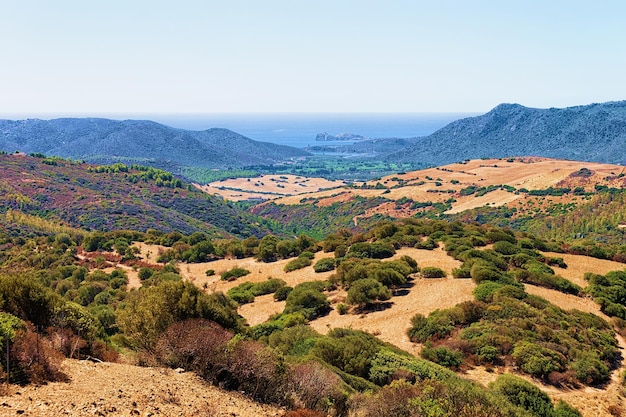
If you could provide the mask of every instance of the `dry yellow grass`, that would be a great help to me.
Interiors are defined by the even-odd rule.
[[[456,199],[448,213],[456,213],[466,210],[488,205],[494,207],[504,206],[521,208],[529,202],[542,205],[546,202],[523,193],[516,194],[502,190],[494,191],[479,197],[473,195],[461,196],[458,191],[471,185],[479,187],[494,185],[509,185],[517,189],[524,188],[529,190],[553,187],[583,187],[588,191],[592,191],[595,184],[622,187],[625,180],[617,178],[626,168],[616,165],[549,159],[551,158],[523,157],[521,158],[476,160],[401,174],[392,175],[366,183],[373,187],[380,183],[388,189],[340,188],[318,192],[312,192],[305,195],[319,206],[329,205],[336,201],[346,201],[349,197],[358,196],[369,198],[381,196],[391,200],[406,198],[422,202],[443,202],[451,198]],[[384,214],[394,217],[404,217],[415,214],[416,210],[407,212],[406,207],[396,210],[388,205],[372,209],[365,215]],[[302,195],[275,198],[274,203],[288,205],[301,204]],[[594,172],[589,178],[571,177],[570,175],[585,167]],[[566,202],[577,198],[572,196],[560,197],[548,197],[554,202]]]
[[[460,262],[450,257],[440,247],[432,251],[404,248],[397,251],[394,259],[406,255],[416,260],[420,267],[435,266],[442,268],[448,273],[448,277],[441,279],[415,279],[412,286],[402,295],[393,297],[384,309],[362,313],[339,315],[334,308],[328,315],[312,321],[311,326],[323,335],[333,328],[342,327],[367,331],[385,341],[413,354],[419,354],[422,345],[411,343],[406,333],[410,326],[410,320],[417,313],[426,315],[437,309],[449,308],[461,302],[473,299],[472,291],[476,285],[469,279],[453,279],[450,271],[460,266]],[[289,259],[266,264],[247,257],[246,259],[227,259],[199,264],[178,264],[184,278],[209,291],[225,291],[246,281],[259,282],[271,277],[283,279],[288,285],[293,286],[303,282],[328,279],[334,272],[314,273],[312,266],[285,274],[283,269]],[[580,409],[584,417],[608,415],[608,407],[612,405],[623,406],[619,376],[624,370],[623,366],[612,374],[612,381],[605,388],[557,389],[532,379],[555,400],[562,399]],[[610,271],[624,269],[624,264],[584,256],[552,253],[545,253],[546,256],[562,257],[569,268],[554,267],[556,273],[584,287],[588,284],[582,279],[586,272],[604,274]],[[592,299],[574,296],[543,288],[527,285],[526,289],[528,293],[540,296],[565,310],[574,309],[595,314],[608,320]],[[264,323],[271,315],[282,312],[285,302],[275,302],[271,294],[255,298],[255,302],[240,306],[239,313],[252,325]],[[465,372],[464,377],[486,385],[495,379],[502,369],[490,373],[480,366]],[[230,282],[221,281],[219,275],[235,267],[241,267],[252,271],[249,275]],[[346,294],[342,289],[328,294],[333,307],[345,300]],[[140,244],[141,253],[144,257],[149,253],[153,256],[164,248]],[[334,256],[334,254],[318,252],[312,264],[321,258]],[[215,269],[216,276],[206,277],[206,269]],[[620,336],[619,341],[621,348],[626,348],[624,340]]]
[[[568,268],[562,268],[554,266],[555,273],[567,279],[584,288],[589,284],[584,279],[584,274],[590,272],[603,275],[611,271],[620,271],[625,269],[626,265],[622,263],[585,256],[546,252],[546,256],[563,258]]]
[[[409,342],[406,332],[410,325],[410,319],[417,313],[428,314],[436,309],[451,307],[460,302],[472,299],[473,282],[469,280],[459,280],[451,278],[451,271],[460,266],[460,262],[448,256],[442,249],[438,248],[432,251],[405,248],[398,250],[393,260],[407,254],[417,261],[420,266],[437,266],[449,273],[446,279],[417,279],[406,295],[391,298],[392,307],[363,315],[359,314],[340,315],[334,310],[328,315],[311,322],[312,327],[324,334],[332,327],[348,327],[369,331],[384,340],[410,352],[416,353],[420,347]],[[250,258],[236,260],[222,260],[199,264],[184,264],[180,266],[181,274],[187,279],[202,287],[206,285],[209,291],[227,291],[243,282],[260,282],[271,277],[283,279],[290,287],[300,283],[317,280],[326,280],[334,272],[316,273],[311,266],[293,272],[285,273],[283,269],[288,260],[283,260],[271,263],[263,263]],[[254,302],[240,307],[238,312],[252,325],[262,323],[272,315],[281,312],[284,307],[284,302],[276,302],[271,295],[256,298]],[[235,267],[247,268],[251,273],[232,282],[221,281],[219,274]],[[329,296],[334,305],[345,299],[345,291],[336,291]],[[316,253],[313,263],[322,258],[333,256],[333,253]],[[216,271],[216,276],[206,277],[205,271],[210,268]]]
[[[321,178],[313,178],[290,175],[265,175],[253,178],[242,178],[228,179],[211,183],[203,186],[197,185],[195,186],[210,194],[217,194],[228,200],[237,201],[253,199],[275,199],[280,197],[298,195],[315,192],[325,189],[333,189],[345,185],[344,181],[332,181]]]

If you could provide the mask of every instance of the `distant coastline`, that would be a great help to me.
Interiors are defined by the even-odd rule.
[[[315,140],[318,133],[325,132],[334,135],[347,132],[370,138],[409,138],[429,135],[453,121],[465,117],[479,115],[475,113],[265,113],[226,113],[224,114],[27,114],[0,114],[0,119],[25,119],[30,118],[51,119],[65,117],[100,117],[121,120],[129,119],[150,120],[176,128],[194,130],[204,130],[216,127],[229,129],[255,140],[303,148],[320,144]]]

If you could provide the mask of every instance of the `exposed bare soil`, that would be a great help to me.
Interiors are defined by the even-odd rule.
[[[69,377],[70,382],[56,382],[41,386],[10,386],[8,395],[0,397],[0,416],[13,416],[17,415],[47,417],[70,416],[140,416],[229,417],[281,416],[285,411],[279,408],[256,403],[236,392],[224,391],[205,382],[193,373],[179,372],[170,369],[141,367],[124,364],[104,363],[98,364],[87,361],[67,360],[63,362],[62,371]]]

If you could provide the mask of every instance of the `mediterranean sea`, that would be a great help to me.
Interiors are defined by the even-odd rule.
[[[203,130],[215,127],[226,128],[255,140],[303,148],[318,145],[332,145],[334,142],[323,142],[315,140],[317,134],[325,132],[331,135],[349,133],[370,138],[408,138],[426,136],[458,119],[478,115],[465,113],[301,113],[261,114],[188,114],[168,115],[162,114],[144,115],[143,118],[155,121],[173,127],[192,130]]]
[[[0,118],[15,119],[38,118],[46,120],[63,117],[75,117],[79,118],[94,117],[121,120],[131,119],[138,120],[149,120],[176,128],[191,130],[204,130],[212,128],[225,128],[236,132],[254,140],[268,142],[302,148],[319,145],[329,146],[345,144],[354,141],[315,141],[316,135],[323,132],[333,135],[348,133],[369,138],[412,138],[426,136],[454,121],[466,117],[476,116],[480,113],[234,113],[190,114],[140,113],[126,114],[116,113],[84,114],[0,114]]]

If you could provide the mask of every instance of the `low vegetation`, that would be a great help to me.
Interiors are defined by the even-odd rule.
[[[409,218],[397,221],[374,218],[354,229],[351,210],[362,210],[356,205],[338,203],[335,209],[344,210],[346,228],[332,227],[332,233],[303,234],[307,222],[322,221],[316,231],[331,229],[330,219],[305,219],[296,231],[273,227],[275,233],[253,233],[259,226],[241,224],[239,237],[197,230],[83,230],[27,215],[15,208],[4,213],[0,226],[0,349],[14,359],[10,364],[0,355],[0,379],[23,384],[63,379],[59,366],[64,356],[114,361],[122,353],[145,365],[161,365],[192,370],[211,383],[242,392],[258,401],[281,405],[304,415],[315,412],[325,415],[397,416],[404,415],[576,416],[581,414],[563,401],[555,404],[533,384],[512,375],[500,375],[486,389],[455,374],[479,364],[489,370],[504,366],[558,387],[597,386],[607,383],[621,359],[612,324],[626,329],[625,273],[587,274],[589,285],[585,290],[554,272],[568,266],[559,255],[545,256],[545,252],[573,251],[572,247],[505,228],[454,221]],[[332,327],[325,336],[316,332],[308,323],[330,313],[366,315],[390,306],[417,281],[433,285],[447,278],[448,271],[397,253],[403,248],[445,251],[459,262],[451,277],[474,281],[474,300],[413,318],[408,335],[412,341],[423,344],[422,357],[415,357],[364,331]],[[206,291],[180,276],[185,264],[254,257],[260,263],[284,262],[284,275],[259,281],[245,276],[250,274],[248,259],[229,269],[209,266],[205,277],[220,274],[228,293]],[[540,286],[572,296],[590,294],[614,321],[610,324],[594,314],[563,310],[525,291],[527,285]],[[259,325],[249,326],[236,310],[264,294],[284,303],[284,309]],[[135,184],[143,183],[140,173],[152,172],[155,183],[160,172],[120,166],[89,173],[110,178],[126,174],[139,175]],[[285,281],[307,268],[325,279],[287,286]],[[141,260],[135,241],[164,246]],[[188,192],[175,184],[165,185],[169,177],[159,177],[164,182],[157,192]],[[59,160],[45,167],[76,169],[81,165]],[[12,198],[15,204],[31,205],[28,199]],[[612,251],[597,241],[596,248]],[[129,275],[137,277],[133,290]]]

